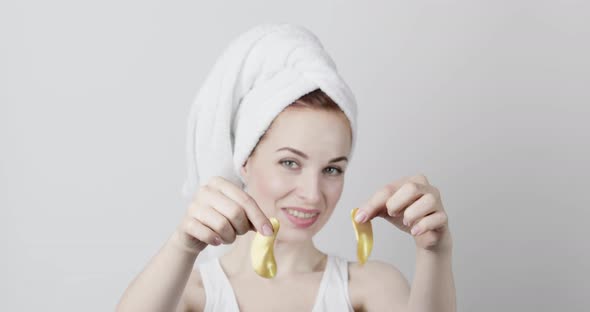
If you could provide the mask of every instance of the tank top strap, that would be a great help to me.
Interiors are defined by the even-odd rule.
[[[335,311],[354,311],[349,297],[348,288],[348,261],[335,255],[328,255],[328,262],[326,266],[325,275],[322,281],[314,307],[312,311],[314,312]]]
[[[200,264],[199,263],[199,268],[206,297],[204,312],[228,311],[229,312],[239,312],[238,305],[235,298],[236,298],[230,283],[222,269],[218,258],[213,258]]]

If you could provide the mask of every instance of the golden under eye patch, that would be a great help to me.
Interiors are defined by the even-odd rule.
[[[363,223],[357,223],[354,218],[359,208],[354,208],[351,212],[352,223],[354,229],[357,242],[357,258],[360,263],[364,264],[369,257],[372,250],[373,244],[373,234],[371,221],[366,221]]]
[[[275,276],[277,268],[273,252],[274,248],[274,242],[280,226],[279,221],[275,218],[271,216],[270,220],[272,224],[274,232],[274,236],[265,236],[262,234],[257,232],[251,246],[251,259],[253,267],[256,273],[265,278],[272,278]]]

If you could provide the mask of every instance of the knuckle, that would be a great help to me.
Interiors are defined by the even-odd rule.
[[[192,200],[189,207],[190,207],[191,211],[193,209],[197,209],[197,206],[199,206],[203,203],[203,199],[206,195],[204,191],[201,189],[199,189],[199,190],[195,195]]]
[[[204,213],[203,205],[199,203],[199,204],[192,205],[189,210],[188,215],[193,218],[197,220],[202,221],[203,211]]]
[[[380,199],[378,198],[386,197],[390,196],[390,195],[393,191],[393,189],[388,186],[385,187],[380,189],[377,193],[372,199],[372,201],[377,201]]]
[[[403,215],[404,219],[408,219],[407,220],[411,219],[412,215],[410,210],[409,209],[405,209],[403,213]]]
[[[221,230],[218,232],[224,243],[231,243],[235,241],[235,238],[236,236],[232,226],[230,225],[225,224],[222,226],[222,230]]]
[[[229,217],[230,219],[235,221],[236,222],[242,222],[243,220],[243,216],[241,208],[236,204],[235,204],[230,207]]]
[[[198,193],[198,194],[202,196],[202,194],[204,194],[210,191],[210,186],[207,184],[206,184],[199,186]]]
[[[435,194],[431,193],[426,193],[428,194],[423,195],[424,199],[425,200],[427,204],[432,205],[436,203],[437,199]]]
[[[221,221],[216,219],[217,218],[214,218],[207,223],[212,230],[216,232],[221,234],[223,231],[224,226],[224,222]]]
[[[428,226],[428,222],[426,221],[428,221],[427,217],[425,217],[421,218],[422,219],[416,221],[414,225],[419,225],[421,228],[426,229]]]
[[[434,187],[432,192],[435,197],[440,200],[441,196],[440,191],[438,188]]]
[[[217,176],[213,176],[211,177],[210,177],[207,184],[214,186],[212,185],[218,185],[218,184],[220,181],[221,177]]]
[[[200,220],[199,216],[201,216],[206,209],[206,208],[210,206],[208,202],[207,203],[208,198],[201,198],[190,207],[189,212],[192,216]]]
[[[225,233],[229,233],[233,232],[233,228],[229,222],[225,221],[220,224],[220,228],[221,232]]]
[[[250,196],[245,193],[243,193],[241,199],[241,203],[244,207],[249,206],[256,206],[255,202],[254,201]]]
[[[418,222],[415,224],[411,226],[413,227],[418,226],[422,232],[423,233],[429,231],[429,229],[428,225],[423,222]]]
[[[396,188],[394,184],[393,183],[391,184],[387,184],[384,188],[383,186],[383,191],[388,193],[392,193]]]
[[[381,194],[387,194],[385,195],[392,194],[396,189],[397,188],[393,185],[386,185],[385,187],[381,188]]]
[[[415,182],[407,182],[405,187],[407,188],[409,192],[413,193],[417,193],[419,191],[419,187],[417,183]]]
[[[184,231],[192,235],[195,235],[197,231],[198,226],[197,221],[191,218],[187,218],[184,222]]]

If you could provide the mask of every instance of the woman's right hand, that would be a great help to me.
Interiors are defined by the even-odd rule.
[[[177,239],[183,246],[193,252],[199,253],[209,245],[229,244],[234,242],[237,235],[242,235],[252,230],[268,235],[273,235],[273,228],[269,220],[264,214],[252,197],[237,186],[224,178],[217,176],[210,179],[208,183],[200,187],[193,199],[175,233]]]

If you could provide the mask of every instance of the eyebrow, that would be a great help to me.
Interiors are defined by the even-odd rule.
[[[283,150],[287,150],[292,152],[304,158],[304,159],[308,159],[308,156],[302,152],[293,148],[288,147],[278,148],[277,152]],[[329,163],[332,163],[344,160],[348,162],[348,158],[344,156],[343,156],[332,159],[332,160],[329,161]]]

